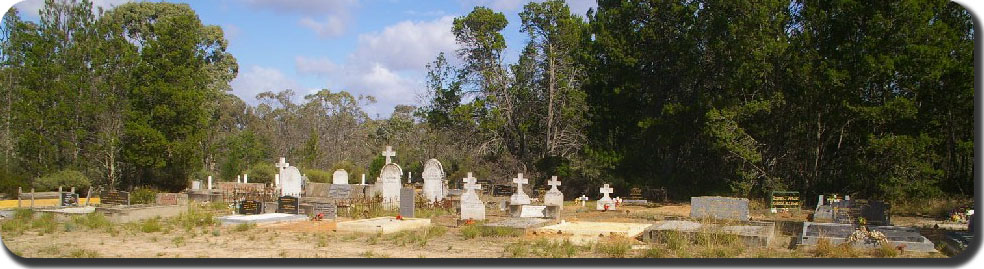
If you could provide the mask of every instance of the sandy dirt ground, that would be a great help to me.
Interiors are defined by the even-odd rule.
[[[459,227],[441,227],[442,234],[428,238],[425,243],[406,242],[406,234],[391,234],[385,235],[335,232],[333,221],[304,221],[298,222],[241,227],[235,225],[198,227],[188,230],[178,227],[167,228],[159,232],[142,232],[137,224],[114,224],[116,232],[110,232],[105,229],[91,229],[79,228],[68,231],[60,227],[53,233],[42,234],[31,228],[16,236],[4,231],[0,234],[4,244],[14,254],[25,257],[134,257],[187,258],[218,257],[239,258],[331,258],[338,257],[353,258],[380,257],[421,258],[435,257],[452,258],[486,258],[509,257],[509,248],[518,244],[529,244],[541,237],[529,234],[516,237],[478,237],[466,240]],[[666,219],[677,219],[689,215],[689,204],[676,204],[649,208],[637,206],[622,207],[615,211],[603,212],[571,203],[565,206],[563,214],[565,220],[640,223],[652,223]],[[795,257],[810,255],[804,251],[792,249],[790,244],[802,222],[797,214],[786,215],[766,213],[753,214],[753,219],[764,220],[771,218],[779,221],[775,243],[767,249],[753,250],[739,255],[743,257]],[[647,244],[633,240],[633,245],[627,256],[638,257],[649,248],[658,248],[663,246]],[[608,257],[606,253],[595,251],[589,246],[578,251],[575,257]],[[904,257],[940,257],[940,254],[906,253]],[[502,214],[491,214],[491,221],[502,218]]]

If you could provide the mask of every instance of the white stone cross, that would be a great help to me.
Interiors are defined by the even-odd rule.
[[[276,167],[280,168],[279,169],[280,172],[288,167],[289,167],[289,163],[286,162],[286,159],[282,157],[281,159],[280,157],[279,163],[276,163]]]
[[[480,185],[476,184],[477,180],[473,175],[472,172],[468,172],[466,178],[463,178],[465,185],[464,183],[464,188],[469,191],[473,190],[477,190],[480,189]]]
[[[582,194],[582,196],[577,199],[581,201],[581,206],[584,207],[586,202],[588,199],[588,197]]]
[[[386,157],[385,161],[385,165],[386,164],[392,163],[391,158],[396,156],[396,153],[393,151],[391,146],[386,146],[386,151],[382,152],[382,155]]]
[[[518,173],[518,177],[513,179],[513,183],[516,183],[518,188],[520,191],[521,192],[523,183],[524,184],[528,184],[528,179],[523,177],[523,175],[522,173]]]
[[[609,197],[609,194],[613,193],[613,189],[608,185],[610,184],[604,184],[604,185],[601,189],[600,187],[600,191],[604,196],[605,197]]]
[[[557,190],[557,186],[561,185],[561,183],[558,179],[557,181],[557,176],[552,176],[551,180],[549,182],[548,180],[548,185],[552,186],[551,189],[552,190]]]

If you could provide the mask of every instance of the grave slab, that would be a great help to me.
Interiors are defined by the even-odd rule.
[[[253,224],[265,224],[300,221],[304,221],[308,219],[306,215],[300,215],[280,213],[265,213],[267,214],[249,215],[233,215],[216,218],[224,225],[233,225],[246,223]]]
[[[508,218],[495,222],[487,223],[482,226],[489,227],[498,227],[516,229],[526,231],[538,228],[556,223],[556,222],[548,219],[534,218]]]
[[[430,219],[414,218],[403,218],[402,220],[398,220],[394,217],[379,217],[377,218],[339,222],[336,227],[336,231],[343,232],[379,233],[385,234],[428,227],[432,224]]]
[[[158,217],[165,218],[177,216],[182,213],[187,211],[187,206],[176,205],[172,206],[137,205],[136,205],[130,206],[114,206],[96,207],[95,212],[101,213],[111,221],[119,223],[138,221]]]
[[[918,229],[909,227],[889,226],[868,226],[868,230],[881,232],[886,236],[888,243],[894,247],[905,245],[904,250],[908,251],[927,252],[936,252],[935,244],[919,233]],[[855,231],[856,226],[852,224],[826,223],[804,222],[799,244],[811,246],[816,244],[821,239],[825,239],[835,245],[846,242],[848,237]],[[855,247],[864,248],[876,248],[881,246],[878,242],[873,242],[865,241],[852,243]]]
[[[545,234],[560,235],[568,238],[574,243],[578,244],[594,242],[601,238],[613,236],[619,236],[631,238],[636,238],[653,224],[637,223],[594,222],[578,221],[571,221],[543,227],[535,229],[536,232],[541,232]]]
[[[750,222],[732,225],[704,224],[693,221],[683,221],[675,220],[673,221],[664,221],[653,225],[646,230],[643,235],[643,240],[649,242],[657,241],[660,235],[671,232],[677,232],[692,235],[700,233],[725,234],[730,234],[737,235],[747,247],[767,247],[774,237],[775,231],[775,224],[771,222]]]
[[[964,231],[958,231],[956,232],[946,232],[944,235],[944,251],[949,255],[954,256],[959,254],[965,251],[972,243],[974,239],[974,234],[970,232]]]

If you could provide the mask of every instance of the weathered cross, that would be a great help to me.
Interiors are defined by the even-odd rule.
[[[584,207],[586,202],[588,199],[588,197],[582,194],[582,196],[577,199],[581,201],[581,206]]]
[[[522,185],[524,184],[528,184],[528,179],[523,177],[523,175],[522,173],[518,173],[518,177],[513,179],[513,183],[516,183],[517,185],[517,192],[522,192]]]
[[[468,172],[466,178],[463,178],[464,183],[464,188],[468,191],[478,190],[482,187],[478,184],[476,184],[477,180],[473,175],[472,172]]]
[[[552,176],[551,180],[548,181],[548,185],[552,186],[551,189],[552,190],[557,190],[557,186],[561,185],[561,183],[558,179],[557,181],[557,176]]]
[[[281,171],[289,167],[289,164],[287,163],[285,158],[280,158],[279,164],[278,162],[275,166],[279,168],[279,171]]]
[[[604,185],[601,189],[600,187],[600,191],[604,196],[606,198],[610,198],[609,195],[609,194],[613,193],[613,189],[608,185],[610,184],[604,184]]]
[[[382,152],[382,155],[386,157],[385,161],[385,165],[386,164],[392,163],[391,158],[396,156],[396,153],[393,151],[391,146],[386,146],[386,151]]]

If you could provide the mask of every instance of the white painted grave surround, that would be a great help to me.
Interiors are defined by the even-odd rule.
[[[468,176],[463,179],[465,192],[462,194],[460,203],[461,209],[461,214],[460,219],[465,220],[469,219],[476,220],[485,220],[485,205],[480,199],[476,191],[481,189],[481,185],[476,184],[477,180],[472,174],[471,172],[468,172]]]
[[[615,203],[609,195],[615,191],[607,184],[603,184],[605,185],[600,189],[600,193],[602,193],[603,197],[597,201],[596,209],[602,211],[606,210],[606,205],[608,205],[607,210],[615,210]]]
[[[513,183],[517,183],[517,188],[515,193],[510,197],[510,205],[526,205],[531,203],[530,197],[524,192],[523,187],[524,184],[528,184],[528,179],[523,177],[523,173],[518,173],[518,177],[513,179]]]
[[[422,173],[423,183],[423,194],[431,203],[444,200],[447,194],[446,187],[445,175],[442,164],[436,159],[431,159],[426,162]]]
[[[348,172],[343,169],[339,169],[335,171],[334,172],[332,178],[332,184],[348,184]]]

